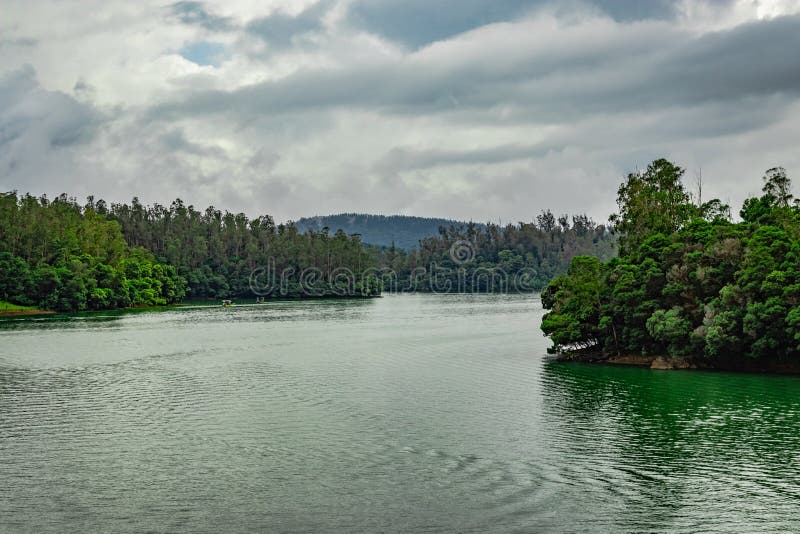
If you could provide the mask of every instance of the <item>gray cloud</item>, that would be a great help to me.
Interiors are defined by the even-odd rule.
[[[237,24],[229,17],[224,17],[211,13],[203,2],[187,0],[171,4],[168,9],[170,18],[183,24],[199,26],[211,31],[243,31],[257,37],[275,48],[287,48],[291,46],[295,38],[312,32],[319,31],[323,28],[322,18],[335,3],[331,0],[320,0],[298,14],[293,15],[280,11],[275,11],[267,16],[255,18],[243,25]]]
[[[178,2],[155,14],[145,9],[112,32],[63,20],[54,40],[21,11],[12,36],[29,35],[34,46],[0,45],[0,189],[95,195],[115,202],[136,195],[149,202],[166,202],[177,196],[200,207],[209,204],[253,214],[272,213],[280,220],[333,211],[395,212],[485,220],[529,219],[545,207],[558,212],[587,211],[600,221],[612,210],[619,176],[657,157],[668,157],[689,168],[689,177],[702,166],[708,193],[735,202],[758,190],[760,174],[770,166],[783,165],[795,175],[800,167],[796,144],[800,128],[800,16],[758,19],[741,1],[735,14],[730,0],[687,0],[679,5],[701,5],[704,18],[688,20],[677,2],[605,0],[554,5],[544,1],[351,1],[322,0],[294,16],[274,8],[253,13],[231,3],[223,17],[202,2]],[[213,61],[205,45],[213,42],[224,48],[225,61]],[[148,35],[146,51],[142,51],[142,35]]]
[[[397,62],[337,69],[305,70],[288,77],[232,91],[193,92],[183,99],[153,108],[153,117],[216,113],[238,113],[244,116],[282,114],[302,110],[340,108],[375,109],[399,114],[446,113],[468,109],[479,110],[503,104],[517,106],[525,120],[561,121],[596,113],[695,105],[709,101],[735,101],[754,96],[767,96],[779,93],[797,94],[800,89],[800,57],[794,52],[800,49],[800,17],[794,16],[744,25],[734,29],[698,38],[661,26],[643,28],[632,38],[615,39],[610,28],[607,44],[576,57],[570,50],[552,52],[543,57],[536,52],[494,61],[494,55],[457,57],[458,50],[434,62],[417,55]],[[619,52],[625,47],[635,47],[637,52],[625,55]],[[507,43],[493,51],[500,55]],[[655,31],[663,31],[663,36],[651,35]]]
[[[88,104],[81,103],[63,92],[42,90],[36,78],[36,73],[32,66],[27,65],[19,69],[0,75],[0,181],[0,189],[20,189],[36,193],[47,192],[52,193],[52,186],[74,178],[86,179],[86,184],[90,187],[95,173],[85,177],[77,170],[83,168],[80,155],[96,138],[107,118]]]
[[[676,3],[670,0],[631,1],[627,0],[596,0],[584,2],[575,1],[566,3],[552,0],[495,0],[488,2],[481,0],[407,0],[400,2],[389,0],[356,0],[349,8],[350,22],[356,26],[412,48],[416,48],[436,42],[488,24],[515,20],[537,9],[547,6],[568,10],[580,8],[589,8],[605,14],[619,21],[673,18],[676,12]],[[728,0],[719,0],[719,3],[729,3]]]
[[[0,49],[4,48],[21,47],[35,47],[38,41],[35,39],[27,37],[22,37],[20,38],[11,38],[13,39],[0,38]]]
[[[537,145],[521,145],[513,144],[473,149],[450,150],[430,149],[417,149],[401,147],[394,148],[385,154],[375,165],[376,170],[382,172],[390,171],[427,169],[438,166],[455,165],[491,164],[511,162],[518,160],[523,160],[541,156],[548,152],[559,148],[548,144]]]
[[[191,155],[224,159],[228,159],[228,155],[222,148],[215,146],[205,146],[199,143],[193,142],[188,140],[183,130],[175,128],[164,132],[160,137],[164,149],[169,153],[179,152]]]
[[[331,6],[332,2],[322,0],[296,15],[289,15],[282,12],[277,12],[265,17],[259,18],[248,23],[246,28],[248,32],[259,37],[273,47],[284,48],[291,46],[295,38],[322,29],[322,18]]]
[[[102,121],[102,116],[92,108],[63,93],[47,91],[40,89],[33,66],[27,65],[20,69],[0,76],[0,99],[3,103],[3,107],[0,111],[0,149],[4,155],[15,162],[13,154],[19,150],[30,150],[30,142],[45,150],[49,147],[65,147],[90,141]]]
[[[797,93],[800,89],[800,55],[794,52],[800,49],[800,15],[767,21],[745,24],[732,30],[703,36],[692,43],[684,43],[656,75],[665,83],[678,77],[684,83],[676,83],[669,89],[680,101],[729,100],[754,95],[765,95],[781,92]]]
[[[456,35],[487,24],[515,19],[539,3],[523,0],[495,0],[491,3],[478,0],[407,0],[401,3],[384,0],[358,0],[349,7],[349,15],[352,24],[411,47],[418,47]]]
[[[184,24],[197,25],[212,31],[223,31],[231,29],[233,25],[229,18],[216,15],[209,12],[206,8],[204,2],[186,0],[177,2],[172,4],[168,7],[170,17],[174,18]]]

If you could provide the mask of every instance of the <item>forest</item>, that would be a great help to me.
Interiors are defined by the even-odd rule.
[[[333,233],[326,227],[300,232],[295,224],[276,224],[268,214],[250,220],[245,214],[218,210],[212,206],[200,211],[178,199],[168,206],[142,204],[136,197],[129,203],[109,203],[89,197],[83,205],[64,194],[52,199],[13,192],[0,195],[0,300],[8,306],[30,306],[45,310],[81,311],[174,304],[184,299],[351,297],[378,296],[384,291],[471,292],[540,291],[553,277],[564,274],[573,256],[586,255],[605,261],[616,255],[616,238],[613,232],[584,215],[556,217],[546,209],[531,223],[504,226],[471,223],[440,226],[437,235],[422,239],[412,250],[363,244],[358,234],[348,235],[340,229]]]
[[[23,306],[34,306],[45,310],[74,311],[164,305],[180,301],[185,293],[185,281],[172,266],[156,260],[152,253],[141,247],[127,245],[119,224],[90,206],[83,208],[63,195],[50,201],[44,197],[18,196],[14,193],[0,194],[0,300]]]
[[[770,168],[763,177],[762,196],[747,198],[740,211],[741,222],[733,222],[730,208],[717,200],[696,203],[681,181],[685,170],[661,158],[642,171],[629,174],[619,187],[617,199],[619,211],[610,218],[619,237],[619,255],[607,262],[584,256],[574,257],[567,273],[553,280],[541,295],[546,310],[541,327],[553,342],[550,352],[661,355],[690,358],[702,362],[756,359],[790,360],[800,355],[800,203],[792,197],[790,180],[782,167]]]
[[[162,261],[175,266],[187,282],[187,296],[201,298],[254,297],[315,297],[370,296],[380,294],[381,282],[369,270],[376,267],[375,259],[364,247],[358,235],[348,236],[342,230],[330,235],[327,228],[300,233],[293,224],[276,224],[271,216],[263,215],[252,220],[242,213],[223,212],[211,206],[201,212],[177,199],[168,208],[162,205],[144,206],[135,197],[131,204],[112,204],[110,208],[94,206],[111,219],[119,223],[127,243],[148,249]]]
[[[225,298],[236,296],[296,297],[370,296],[381,293],[377,277],[360,275],[375,262],[356,237],[348,237],[341,231],[330,237],[326,232],[301,234],[291,225],[275,225],[268,215],[250,221],[245,215],[219,211],[211,207],[201,213],[177,200],[168,208],[159,205],[143,206],[135,197],[131,204],[108,204],[90,197],[83,207],[65,194],[51,200],[13,193],[0,194],[0,300],[17,305],[60,311],[79,311],[173,304],[186,297]]]
[[[550,210],[544,210],[533,222],[504,225],[467,223],[440,228],[437,236],[422,239],[416,249],[408,251],[392,247],[377,248],[378,263],[393,279],[384,276],[384,285],[387,291],[396,289],[437,292],[493,293],[540,291],[552,279],[566,272],[572,258],[580,255],[591,256],[605,262],[616,255],[616,236],[604,225],[596,223],[586,215],[556,217]]]

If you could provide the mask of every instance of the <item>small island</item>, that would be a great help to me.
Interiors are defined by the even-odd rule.
[[[685,170],[662,158],[651,163],[644,172],[630,173],[618,189],[619,212],[610,218],[619,237],[619,256],[605,263],[590,257],[574,257],[567,274],[552,281],[542,293],[542,303],[547,312],[540,328],[554,343],[549,350],[565,359],[650,366],[656,368],[709,368],[753,371],[800,372],[800,206],[791,193],[791,183],[783,167],[770,168],[763,178],[763,196],[746,199],[740,212],[741,222],[732,222],[730,207],[715,199],[703,203],[699,193],[693,198],[681,182]]]

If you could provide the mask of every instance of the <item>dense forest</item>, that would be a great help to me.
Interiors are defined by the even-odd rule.
[[[552,351],[565,352],[581,350],[607,354],[657,354],[688,358],[701,362],[759,359],[791,360],[800,356],[800,206],[792,198],[790,181],[782,167],[768,170],[763,178],[763,196],[746,199],[740,212],[741,222],[732,222],[729,207],[714,199],[703,204],[693,203],[681,180],[684,170],[664,159],[652,162],[645,171],[629,174],[617,191],[619,212],[611,218],[620,236],[620,255],[606,263],[591,257],[574,257],[567,274],[552,281],[541,296],[547,310],[541,327],[553,342]]]
[[[33,306],[48,310],[77,311],[172,304],[184,298],[299,297],[375,296],[384,291],[480,292],[537,291],[566,270],[572,257],[585,254],[606,260],[614,256],[616,239],[612,231],[584,216],[556,217],[548,210],[538,216],[536,222],[505,226],[445,221],[434,236],[424,238],[413,248],[365,246],[357,234],[348,236],[341,228],[332,234],[328,227],[301,232],[292,224],[277,224],[267,215],[255,219],[210,207],[201,212],[177,199],[168,207],[157,204],[147,207],[134,198],[131,203],[111,204],[89,197],[83,205],[64,194],[52,200],[11,192],[0,197],[0,301],[19,306]],[[410,219],[431,224],[431,219],[404,218],[404,232]],[[389,216],[384,222],[399,222]]]
[[[131,204],[112,204],[110,208],[89,201],[90,206],[120,224],[126,240],[133,245],[145,247],[166,263],[175,266],[188,283],[187,295],[193,297],[305,297],[372,296],[380,293],[380,282],[369,270],[375,266],[375,259],[363,246],[358,236],[348,236],[342,230],[330,235],[328,229],[300,233],[294,225],[275,224],[272,216],[266,215],[251,220],[243,213],[235,214],[210,207],[201,212],[177,199],[168,208],[161,205],[143,206],[135,197]]]
[[[185,294],[185,281],[173,266],[157,261],[149,251],[126,243],[119,224],[90,206],[83,208],[63,195],[51,201],[26,195],[19,197],[14,193],[0,194],[0,300],[22,305],[30,305],[52,310],[74,311],[171,304],[180,300]]]
[[[573,256],[586,255],[605,261],[616,255],[616,237],[606,226],[598,224],[585,215],[555,217],[550,210],[544,210],[534,222],[503,226],[471,223],[441,227],[437,236],[422,239],[416,250],[405,251],[395,247],[382,248],[376,251],[379,265],[397,279],[384,278],[385,290],[412,290],[442,292],[528,292],[541,290],[554,277],[565,273]]]
[[[64,194],[51,201],[44,197],[8,193],[0,195],[0,301],[61,311],[75,311],[172,304],[186,296],[216,298],[243,296],[285,297],[368,296],[380,293],[380,281],[375,277],[361,274],[376,261],[364,248],[357,237],[348,237],[341,231],[330,237],[327,232],[299,234],[293,226],[275,225],[269,215],[252,220],[241,214],[224,213],[212,208],[199,212],[177,200],[168,208],[158,205],[144,206],[135,199],[131,204],[108,204],[90,197],[84,207]]]
[[[464,223],[455,220],[397,215],[391,216],[349,213],[335,215],[301,218],[294,223],[299,232],[313,231],[319,232],[328,227],[332,232],[341,230],[350,235],[358,234],[365,244],[409,250],[418,248],[420,240],[439,235],[439,229],[454,226],[458,227]],[[479,223],[479,227],[485,226]]]
[[[534,222],[511,224],[505,226],[422,217],[345,214],[301,219],[295,223],[299,231],[316,232],[334,229],[360,235],[377,264],[386,291],[464,292],[500,292],[517,291],[528,292],[541,290],[554,277],[565,273],[572,258],[577,255],[590,255],[605,261],[616,255],[616,236],[606,226],[598,224],[585,215],[556,217],[550,210],[543,210]]]

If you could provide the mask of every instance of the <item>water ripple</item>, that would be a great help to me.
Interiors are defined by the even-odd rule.
[[[226,309],[197,307],[159,312],[17,322],[0,330],[0,532],[112,531],[117,532],[321,531],[330,532],[566,532],[665,532],[800,531],[800,394],[797,378],[703,373],[661,373],[647,370],[559,364],[542,357],[547,343],[535,330],[542,311],[537,301],[523,297],[459,296],[409,296],[350,302],[282,303]]]

